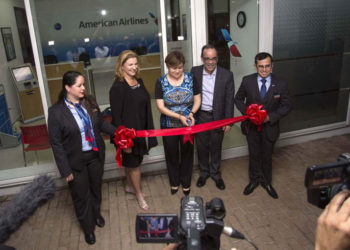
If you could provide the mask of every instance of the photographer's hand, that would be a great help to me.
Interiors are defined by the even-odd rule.
[[[315,250],[323,250],[334,249],[341,250],[350,249],[350,199],[347,198],[350,196],[350,190],[344,190],[335,196],[327,206],[318,219],[316,231],[316,235]]]
[[[168,244],[165,248],[164,246],[163,250],[176,250],[180,244],[178,243],[172,243]]]

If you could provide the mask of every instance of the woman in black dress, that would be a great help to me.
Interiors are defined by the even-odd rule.
[[[138,130],[154,129],[151,109],[150,96],[145,87],[142,80],[139,76],[139,72],[137,55],[133,51],[125,50],[119,56],[117,62],[115,76],[115,81],[112,86],[109,93],[112,116],[112,123],[117,127],[121,125]],[[143,156],[148,153],[149,149],[157,145],[157,141],[156,138],[149,138],[147,147],[145,138],[134,138],[134,145],[132,148],[124,149],[122,153],[122,164],[126,170],[126,184],[125,191],[135,194],[141,209],[148,210],[149,208],[141,191],[141,180],[140,165],[143,159]]]

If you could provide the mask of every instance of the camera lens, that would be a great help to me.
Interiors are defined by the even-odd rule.
[[[221,220],[225,217],[226,212],[223,201],[221,199],[217,198],[213,198],[210,202],[206,203],[207,213],[207,217],[209,217]]]

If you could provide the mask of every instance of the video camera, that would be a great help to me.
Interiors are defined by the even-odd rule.
[[[350,153],[343,153],[338,157],[337,162],[335,162],[319,165],[315,165],[308,167],[306,172],[305,179],[305,185],[307,189],[307,196],[308,202],[320,208],[324,208],[335,195],[341,191],[345,189],[350,189]]]
[[[202,198],[197,196],[193,197],[187,196],[181,199],[180,221],[176,214],[138,214],[136,217],[136,240],[140,243],[179,243],[178,249],[200,250],[203,249],[220,249],[220,237],[221,233],[224,233],[231,237],[241,239],[245,239],[257,249],[255,245],[242,234],[231,227],[225,227],[223,220],[226,214],[226,212],[223,201],[219,198],[215,198],[206,203],[205,210],[204,210]]]

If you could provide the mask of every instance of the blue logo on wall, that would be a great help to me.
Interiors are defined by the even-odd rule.
[[[62,27],[63,26],[59,23],[56,23],[54,26],[54,27],[56,30],[60,30]]]

